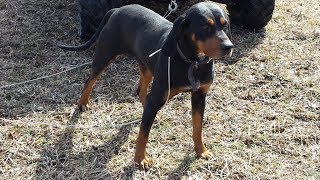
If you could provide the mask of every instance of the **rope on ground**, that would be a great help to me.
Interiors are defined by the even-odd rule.
[[[3,121],[1,122],[11,123],[15,125],[24,125],[29,127],[44,126],[53,127],[63,129],[69,128],[84,129],[90,129],[95,130],[99,129],[112,128],[120,128],[120,127],[129,125],[137,123],[141,121],[141,118],[137,119],[127,122],[119,124],[111,125],[100,125],[102,124],[96,125],[61,125],[54,123],[47,123],[43,122],[39,123],[29,121],[13,120],[2,118],[0,118],[0,122]]]
[[[3,86],[0,87],[0,89],[2,89],[15,86],[24,84],[40,80],[48,78],[59,75],[63,73],[65,73],[81,67],[84,66],[91,64],[91,62],[87,62],[85,63],[75,67],[71,68],[68,69],[60,72],[49,75],[44,76],[37,78],[29,80],[23,82],[15,83]]]
[[[82,64],[78,66],[68,69],[64,71],[59,72],[54,74],[48,75],[33,79],[17,83],[15,83],[3,86],[0,86],[0,90],[1,89],[7,88],[19,85],[25,84],[36,81],[48,78],[59,75],[83,66],[91,64],[91,62],[87,62],[87,63]],[[164,17],[167,18],[171,13],[176,11],[178,9],[178,5],[176,1],[177,0],[171,0],[171,1],[168,6],[168,11],[165,13]],[[156,51],[151,55],[148,57],[150,57],[159,52],[162,49],[160,49]]]

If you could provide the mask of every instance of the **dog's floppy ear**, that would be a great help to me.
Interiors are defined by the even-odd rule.
[[[184,13],[183,15],[179,16],[175,21],[173,25],[173,27],[170,32],[165,41],[161,49],[164,55],[168,56],[172,56],[173,54],[176,50],[176,43],[183,31],[184,27],[186,23],[185,17],[186,17]]]

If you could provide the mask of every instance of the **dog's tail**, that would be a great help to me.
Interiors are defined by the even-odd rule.
[[[93,36],[87,42],[83,44],[78,46],[74,46],[62,45],[58,44],[57,46],[62,49],[72,51],[82,51],[90,48],[96,41],[99,36],[100,33],[103,28],[108,21],[110,17],[116,9],[112,9],[106,13],[99,26]]]

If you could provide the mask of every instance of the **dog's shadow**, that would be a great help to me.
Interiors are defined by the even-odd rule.
[[[73,139],[77,124],[81,115],[77,110],[69,120],[64,131],[60,136],[59,140],[52,146],[43,149],[38,160],[35,173],[35,179],[77,178],[94,179],[98,177],[101,179],[113,179],[114,175],[106,169],[106,166],[114,156],[118,155],[121,146],[128,141],[129,134],[134,126],[139,123],[130,124],[121,126],[116,134],[103,144],[98,146],[93,146],[88,150],[78,153],[73,153],[74,144]],[[188,152],[177,168],[167,173],[167,179],[179,179],[184,176],[186,176],[190,166],[196,159]],[[119,178],[124,179],[133,179],[134,174],[138,169],[133,163],[129,163],[128,165],[121,168],[121,173]]]
[[[168,173],[167,179],[170,180],[176,179],[180,179],[184,176],[186,176],[188,175],[187,172],[189,170],[190,166],[195,160],[196,159],[189,154],[193,154],[192,153],[188,153],[181,162],[177,168]]]
[[[98,177],[102,179],[109,179],[113,176],[106,169],[105,165],[109,163],[112,158],[118,154],[121,147],[128,139],[130,133],[135,124],[130,124],[121,126],[117,134],[112,137],[106,142],[102,145],[96,146],[91,147],[91,149],[75,154],[73,150],[74,145],[73,144],[74,132],[76,131],[75,127],[80,117],[80,112],[75,112],[69,121],[67,126],[64,132],[60,137],[56,144],[52,148],[52,146],[46,148],[42,150],[41,156],[38,161],[36,171],[35,179],[53,179],[61,177],[64,178],[81,178],[79,177],[90,179]],[[130,168],[128,165],[127,169],[130,169],[131,173],[127,173],[126,176],[130,179],[130,175],[132,175],[136,168],[132,165]]]

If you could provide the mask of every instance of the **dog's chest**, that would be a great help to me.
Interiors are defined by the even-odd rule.
[[[171,79],[172,83],[171,83],[173,87],[176,87],[184,91],[188,91],[192,90],[192,86],[196,86],[195,85],[199,88],[205,86],[213,81],[214,73],[213,63],[207,63],[209,64],[202,65],[197,68],[193,69],[193,73],[188,72],[189,70],[189,66],[181,67],[174,67],[171,71]],[[192,80],[189,79],[194,79]]]
[[[192,91],[192,86],[190,85],[188,86],[183,86],[179,88],[181,91],[186,92]],[[204,83],[200,83],[200,85],[198,89],[200,89],[204,87],[207,87],[209,85],[207,84],[212,82],[203,82]]]

